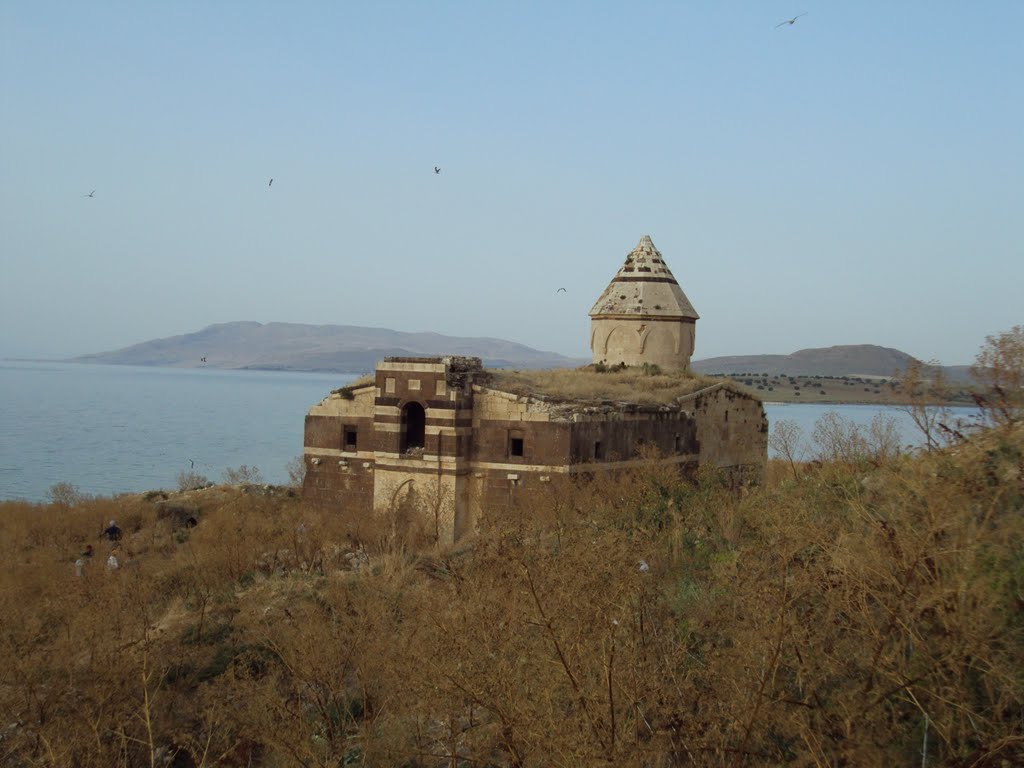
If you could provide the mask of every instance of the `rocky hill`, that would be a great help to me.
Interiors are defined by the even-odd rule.
[[[210,325],[197,332],[139,343],[122,349],[76,357],[74,362],[152,366],[279,370],[320,372],[362,373],[372,370],[377,362],[387,356],[467,355],[481,357],[487,367],[538,368],[579,366],[588,363],[589,359],[571,358],[497,338],[447,336],[435,333],[407,333],[388,329],[354,326],[243,322]]]
[[[779,374],[802,375],[887,377],[903,371],[914,358],[906,353],[896,349],[872,345],[840,345],[824,348],[808,348],[786,355],[754,355],[717,357],[694,361],[692,366],[695,371],[707,374]],[[943,369],[949,379],[960,382],[968,380],[967,366],[950,366]]]
[[[196,367],[352,373],[366,373],[386,356],[464,355],[481,357],[486,367],[535,369],[577,367],[590,363],[590,358],[572,358],[501,339],[485,337],[456,337],[427,332],[412,333],[372,327],[238,321],[212,325],[193,333],[147,341],[117,350],[74,357],[74,362],[191,368]],[[705,374],[770,374],[887,377],[905,369],[912,356],[899,350],[873,345],[847,345],[799,350],[791,354],[726,356],[693,361],[693,371]],[[968,381],[967,366],[944,367],[947,377],[954,382]]]

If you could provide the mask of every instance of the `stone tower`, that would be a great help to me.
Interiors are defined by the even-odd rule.
[[[610,365],[622,363],[632,366],[654,364],[666,371],[688,371],[695,340],[695,322],[699,317],[648,235],[644,235],[637,246],[626,256],[625,262],[590,311],[592,360]]]

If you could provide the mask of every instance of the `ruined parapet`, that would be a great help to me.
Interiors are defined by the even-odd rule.
[[[482,375],[484,371],[481,358],[469,356],[446,356],[442,360],[446,367],[446,379],[448,387],[455,389],[464,389],[473,382],[474,378]]]

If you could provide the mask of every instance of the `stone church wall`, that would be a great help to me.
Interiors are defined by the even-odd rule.
[[[513,502],[544,505],[553,483],[581,473],[612,471],[632,466],[650,449],[676,462],[683,473],[692,474],[699,464],[715,466],[746,480],[763,478],[767,447],[767,424],[760,402],[721,383],[665,406],[612,403],[598,404],[557,402],[472,386],[450,387],[436,362],[432,370],[378,370],[377,383],[348,396],[332,395],[310,410],[305,423],[306,498],[328,507],[363,514],[392,508],[408,499],[430,508],[443,541],[453,541],[523,506]],[[425,406],[424,449],[412,452],[401,452],[402,408],[413,399]],[[430,395],[419,399],[425,385]]]
[[[592,319],[591,344],[594,362],[603,362],[609,366],[624,363],[629,366],[656,365],[666,371],[683,371],[689,368],[695,341],[695,323],[691,321],[671,320],[656,318],[596,318]]]

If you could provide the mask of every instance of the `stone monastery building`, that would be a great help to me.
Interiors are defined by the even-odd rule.
[[[686,473],[708,464],[745,479],[760,480],[767,461],[767,423],[761,402],[720,381],[688,374],[698,316],[648,235],[643,237],[590,311],[593,370],[536,372],[485,371],[479,358],[455,357],[409,358],[391,357],[378,364],[372,381],[339,389],[311,408],[305,419],[304,455],[306,466],[303,496],[317,503],[369,515],[413,497],[436,511],[441,540],[451,542],[506,511],[512,502],[535,494],[554,477],[629,467],[651,445]],[[672,386],[670,400],[643,397],[643,377],[658,370],[674,374],[655,378]],[[610,396],[599,391],[603,382],[631,374],[636,378],[635,396]],[[598,372],[622,364],[647,368],[628,368],[623,372]]]

